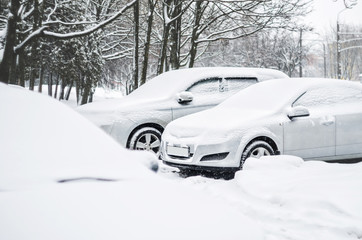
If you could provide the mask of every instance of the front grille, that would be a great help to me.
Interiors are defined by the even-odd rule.
[[[193,157],[193,154],[190,153],[190,155],[188,157],[176,156],[168,154],[167,154],[171,159],[180,160],[185,160],[190,158]]]
[[[226,158],[228,156],[229,152],[225,152],[221,153],[213,154],[203,156],[200,161],[207,161],[218,160],[222,160]]]

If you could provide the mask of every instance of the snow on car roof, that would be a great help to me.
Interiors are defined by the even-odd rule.
[[[224,107],[242,107],[246,109],[250,108],[257,109],[267,109],[269,110],[279,108],[290,100],[300,95],[308,89],[321,86],[323,87],[340,86],[353,86],[362,88],[360,84],[352,82],[333,79],[313,78],[290,78],[288,79],[278,79],[261,83],[250,87],[232,96],[217,107],[223,108]]]
[[[244,78],[255,77],[260,81],[271,79],[284,78],[288,78],[288,76],[280,71],[271,69],[255,68],[227,67],[202,67],[198,68],[181,69],[166,72],[148,81],[129,95],[130,96],[140,98],[149,98],[157,96],[160,98],[166,97],[170,97],[178,92],[186,90],[186,88],[192,85],[196,80],[214,77],[246,77]],[[173,84],[168,84],[171,80]]]

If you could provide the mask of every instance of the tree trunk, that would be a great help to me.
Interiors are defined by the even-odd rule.
[[[11,0],[10,11],[10,12],[7,23],[6,30],[4,51],[3,54],[3,58],[0,64],[0,82],[7,83],[9,83],[9,80],[11,67],[15,57],[14,49],[16,42],[16,33],[18,16],[17,14],[20,7],[20,0]]]
[[[82,97],[81,100],[81,101],[80,105],[84,105],[84,104],[88,103],[88,99],[90,94],[91,88],[91,81],[88,81],[86,78],[85,80],[85,84]]]
[[[48,76],[48,95],[51,96],[52,96],[52,92],[53,78],[53,73],[51,72]]]
[[[198,38],[198,31],[202,13],[201,11],[201,7],[202,1],[198,1],[197,3],[196,1],[194,20],[194,24],[191,39],[190,57],[189,64],[189,68],[192,68],[194,65],[196,57],[197,52],[197,48],[198,44],[196,41]]]
[[[55,100],[57,97],[57,95],[59,83],[59,75],[57,75],[56,82],[56,84],[54,96]]]
[[[172,22],[170,30],[170,61],[171,69],[179,69],[180,65],[180,51],[181,31],[181,17],[180,15],[177,19]],[[172,13],[172,18],[176,18],[177,16],[181,14],[182,6],[182,2],[179,0],[174,0],[175,8]]]
[[[32,90],[33,92],[35,83],[36,72],[34,68],[35,67],[31,67],[30,71],[29,84],[29,90]]]
[[[64,100],[65,90],[66,84],[66,80],[64,79],[62,79],[61,87],[61,91],[59,95],[59,100]]]
[[[31,72],[30,77],[29,90],[34,90],[35,81],[37,65],[37,51],[38,43],[37,41],[33,41],[31,47],[31,57],[30,55],[31,61]],[[40,18],[39,5],[39,0],[34,0],[34,6],[33,15],[34,17],[32,30],[33,30],[34,33],[39,27]]]
[[[164,27],[163,37],[161,46],[161,50],[160,57],[158,62],[157,75],[158,75],[164,72],[164,68],[166,59],[167,49],[168,39],[169,27],[170,29],[169,24],[166,24]]]
[[[165,1],[167,2],[163,1],[163,8],[167,10],[163,10],[164,18],[164,27],[162,41],[161,46],[160,57],[158,63],[157,71],[157,75],[158,75],[164,72],[164,68],[166,64],[167,51],[168,39],[170,28],[170,23],[168,22],[166,22],[166,18],[168,18],[169,17],[164,15],[168,13],[168,9],[170,4],[172,0],[169,0]]]
[[[66,93],[65,100],[67,100],[68,102],[70,95],[73,85],[74,80],[73,82],[72,80],[68,86],[67,92]]]
[[[40,70],[39,79],[39,83],[38,92],[41,93],[42,93],[42,88],[44,77],[44,65],[41,65]]]
[[[134,47],[133,66],[133,75],[132,77],[134,85],[133,90],[134,88],[134,90],[138,88],[138,73],[139,69],[138,65],[139,57],[139,1],[136,1],[136,2],[133,9],[134,9]]]
[[[154,9],[156,2],[153,2],[153,0],[148,0],[148,6],[149,12],[147,22],[147,28],[145,44],[144,48],[143,59],[143,63],[141,72],[140,85],[143,85],[146,81],[148,65],[149,54],[150,44],[152,29],[153,19]]]
[[[95,92],[91,91],[89,96],[88,103],[89,103],[93,102],[93,99],[94,93]]]
[[[25,56],[24,51],[20,51],[19,54],[19,65],[17,69],[19,81],[18,84],[23,87],[25,87],[25,70],[24,72],[25,64]]]
[[[15,85],[17,84],[17,79],[16,81],[17,76],[16,71],[17,73],[17,56],[18,55],[14,54],[14,57],[13,57],[10,69],[9,79],[9,83]]]
[[[82,77],[80,74],[79,77],[76,82],[75,85],[76,83],[76,99],[77,105],[79,104],[80,100],[80,89],[81,85]]]

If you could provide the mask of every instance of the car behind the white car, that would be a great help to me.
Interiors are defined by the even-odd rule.
[[[272,79],[288,77],[283,73],[278,70],[254,68],[241,68],[220,67],[216,68],[197,68],[177,70],[164,73],[150,80],[130,94],[119,100],[112,100],[99,103],[93,103],[84,105],[78,108],[78,111],[103,129],[125,147],[132,149],[143,150],[147,150],[159,153],[161,137],[162,132],[169,122],[183,116],[213,107],[240,90],[259,82]]]

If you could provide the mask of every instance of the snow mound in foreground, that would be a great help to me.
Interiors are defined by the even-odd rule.
[[[271,235],[279,235],[274,239],[362,239],[362,163],[352,164],[335,164],[318,161],[308,161],[304,162],[299,158],[291,156],[274,156],[258,159],[248,158],[242,171],[237,172],[234,181],[241,194],[238,198],[247,202],[248,209],[250,216],[256,215],[258,219],[264,223]],[[282,233],[277,227],[287,229]]]
[[[137,178],[147,175],[149,171],[137,162],[157,161],[155,157],[149,153],[132,152],[123,148],[110,137],[79,114],[58,101],[43,95],[20,88],[0,84],[0,111],[1,115],[0,122],[0,189],[10,189],[22,186],[60,181],[66,179],[93,178],[116,180],[120,179]]]
[[[280,155],[282,156],[266,156],[259,158],[261,159],[252,158],[252,157],[247,159],[244,164],[243,167],[244,170],[287,170],[301,167],[304,161],[302,158],[294,156],[284,155]]]
[[[0,84],[0,239],[28,240],[118,240],[123,239],[132,240],[155,239],[159,240],[178,239],[207,239],[211,240],[228,239],[244,239],[261,240],[263,232],[260,226],[234,208],[206,194],[162,178],[143,166],[139,161],[156,158],[149,153],[129,151],[121,147],[103,132],[71,109],[48,97],[25,90]]]

